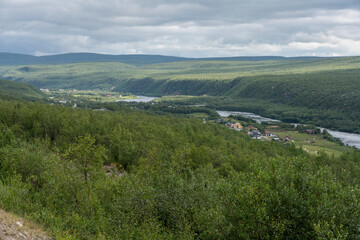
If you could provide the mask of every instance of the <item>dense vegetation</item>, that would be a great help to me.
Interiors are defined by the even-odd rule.
[[[250,139],[247,135],[210,123],[203,124],[200,120],[150,115],[121,106],[117,106],[117,111],[100,112],[34,103],[0,100],[0,207],[22,214],[46,226],[57,238],[76,239],[295,239],[360,239],[359,165],[360,153],[355,151],[344,154],[340,159],[323,155],[311,156],[291,145],[282,145],[270,142],[266,143]]]
[[[2,98],[13,99],[34,100],[40,100],[44,98],[44,94],[37,88],[29,84],[26,84],[9,81],[0,79],[0,97]]]
[[[292,106],[280,103],[272,103],[263,99],[261,100],[250,98],[238,98],[222,97],[204,96],[200,97],[178,96],[169,96],[162,99],[163,102],[169,104],[189,105],[200,104],[206,104],[206,108],[219,110],[240,111],[250,112],[275,119],[277,119],[289,123],[298,123],[311,124],[331,129],[334,129],[342,131],[360,133],[360,122],[357,120],[360,119],[360,112],[350,110],[347,112],[339,110],[325,109],[314,108],[314,109],[304,107]]]
[[[141,56],[132,56],[138,62],[131,62],[132,57],[128,56],[128,61],[118,62],[92,62],[105,56],[94,56],[85,54],[75,55],[69,54],[54,59],[77,60],[81,63],[52,65],[0,66],[0,75],[7,79],[31,83],[36,86],[54,89],[65,88],[110,90],[117,92],[154,95],[207,95],[217,97],[221,96],[236,99],[233,103],[216,104],[221,110],[233,106],[232,110],[244,110],[239,103],[246,98],[259,113],[269,117],[275,117],[286,121],[305,122],[335,129],[353,132],[359,132],[359,112],[360,86],[359,82],[360,70],[360,57],[326,58],[296,58],[290,59],[273,57],[268,59],[257,58],[252,62],[250,58],[208,59],[199,60],[189,59],[171,59],[161,58],[157,63],[154,55],[146,64],[141,63]],[[271,108],[260,107],[265,104]],[[86,58],[91,62],[84,63]]]

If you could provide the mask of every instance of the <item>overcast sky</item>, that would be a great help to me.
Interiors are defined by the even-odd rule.
[[[215,0],[21,0],[0,0],[0,52],[26,53],[36,55],[75,52],[89,52],[113,54],[155,54],[194,57],[244,56],[262,56],[267,55],[290,56],[337,56],[360,55],[360,0]]]

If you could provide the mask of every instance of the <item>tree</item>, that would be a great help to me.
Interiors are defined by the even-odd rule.
[[[64,172],[69,184],[69,187],[75,201],[77,209],[80,210],[80,199],[79,194],[85,190],[88,200],[91,200],[92,187],[94,183],[100,176],[104,174],[102,170],[103,163],[105,159],[105,149],[101,146],[95,145],[95,139],[91,135],[87,134],[86,136],[77,138],[75,143],[69,146],[64,155],[65,162],[64,163]]]

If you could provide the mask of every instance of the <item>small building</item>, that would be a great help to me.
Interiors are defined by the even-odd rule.
[[[239,123],[233,123],[230,125],[230,129],[233,129],[238,130],[238,131],[243,129],[242,125]]]
[[[304,132],[310,134],[316,134],[316,130],[312,129],[305,129]]]
[[[270,132],[271,131],[266,130],[265,132],[265,136],[270,137],[276,137],[276,135],[275,134]]]
[[[256,129],[256,130],[253,129],[249,131],[248,134],[249,136],[255,139],[262,139],[262,135],[260,131]]]

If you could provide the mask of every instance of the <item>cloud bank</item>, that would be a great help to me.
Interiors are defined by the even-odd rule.
[[[91,52],[113,54],[156,54],[192,57],[202,57],[260,55],[303,56],[339,56],[360,55],[360,0],[305,0],[301,1],[265,0],[246,1],[242,0],[183,0],[108,0],[104,1],[94,0],[0,0],[0,52],[13,52],[39,55],[72,52]]]

